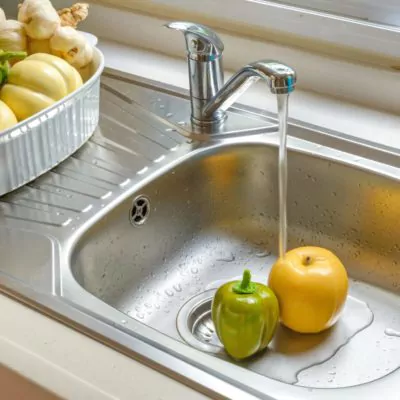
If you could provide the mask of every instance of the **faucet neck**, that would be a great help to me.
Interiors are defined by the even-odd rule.
[[[188,58],[189,80],[192,116],[192,122],[198,125],[205,125],[218,123],[225,119],[225,112],[222,110],[217,110],[204,118],[203,111],[206,106],[213,97],[217,95],[224,83],[222,55],[212,60],[203,61],[198,59],[192,59],[189,55]]]
[[[222,110],[216,110],[204,119],[203,110],[208,103],[219,91],[223,85],[224,81],[222,61],[222,55],[224,48],[223,43],[217,34],[212,30],[204,25],[183,21],[175,21],[164,25],[168,28],[180,31],[184,34],[187,50],[190,90],[192,114],[192,123],[199,125],[206,125],[218,123],[225,118],[225,112]]]

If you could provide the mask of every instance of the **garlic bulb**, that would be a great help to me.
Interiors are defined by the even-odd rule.
[[[92,61],[93,57],[93,49],[84,36],[71,27],[59,27],[56,31],[54,35],[50,40],[50,46],[52,54],[61,57],[77,69],[84,67]]]
[[[5,23],[6,19],[5,13],[4,12],[2,8],[0,8],[0,27]]]
[[[6,51],[27,51],[27,39],[25,31],[23,24],[17,21],[13,20],[6,20],[2,25],[0,22],[0,49]]]
[[[23,23],[25,26],[26,33],[30,38],[39,40],[48,39],[52,36],[57,28],[61,24],[60,18],[49,0],[25,0],[20,6],[18,14],[18,20]]]

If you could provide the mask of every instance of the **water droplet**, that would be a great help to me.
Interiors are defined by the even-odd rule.
[[[197,274],[198,272],[198,268],[194,267],[192,269],[191,267],[191,271],[193,274]]]
[[[143,305],[147,308],[152,308],[152,305],[148,303],[146,303]]]
[[[400,337],[400,331],[396,331],[396,330],[390,328],[386,328],[384,332],[385,334],[385,335],[393,337]]]
[[[167,296],[172,297],[174,294],[172,290],[168,289],[166,289],[165,292],[167,295]]]
[[[166,117],[169,118],[173,116],[174,115],[170,112],[166,114]]]
[[[176,284],[172,286],[174,287],[172,288],[174,288],[176,292],[181,292],[182,290],[182,288],[180,284]]]
[[[144,319],[144,314],[142,313],[138,313],[137,312],[136,317],[140,319]]]
[[[264,251],[256,253],[256,257],[257,257],[261,258],[266,257],[271,255],[271,252],[269,251]]]
[[[162,104],[160,104],[159,107],[160,109],[164,109],[166,107]]]
[[[219,261],[227,262],[231,262],[235,260],[235,255],[231,252],[217,258],[216,260]]]
[[[126,324],[127,322],[128,321],[124,319],[122,320],[121,321],[122,324]]]

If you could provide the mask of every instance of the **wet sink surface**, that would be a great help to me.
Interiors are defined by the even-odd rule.
[[[85,289],[112,307],[178,341],[183,341],[177,328],[177,315],[186,302],[195,296],[218,286],[223,282],[239,276],[245,267],[252,270],[255,280],[266,282],[269,269],[276,258],[278,221],[277,148],[258,144],[238,144],[195,155],[141,189],[110,212],[83,234],[72,255],[71,266],[76,281]],[[288,200],[289,248],[311,244],[329,248],[342,259],[352,280],[347,312],[336,328],[323,336],[307,338],[293,335],[283,329],[280,334],[283,341],[256,359],[241,365],[260,374],[289,383],[315,388],[347,387],[373,381],[390,373],[400,366],[400,338],[395,335],[400,329],[399,306],[400,264],[400,225],[395,223],[400,217],[400,185],[394,180],[353,167],[291,150],[289,154],[289,196]],[[267,368],[268,357],[273,358],[276,368]]]

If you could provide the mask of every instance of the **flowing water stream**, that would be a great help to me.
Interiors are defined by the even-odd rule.
[[[287,249],[287,129],[288,107],[289,94],[278,94],[277,97],[280,141],[279,148],[278,176],[279,182],[279,256],[283,257]]]

